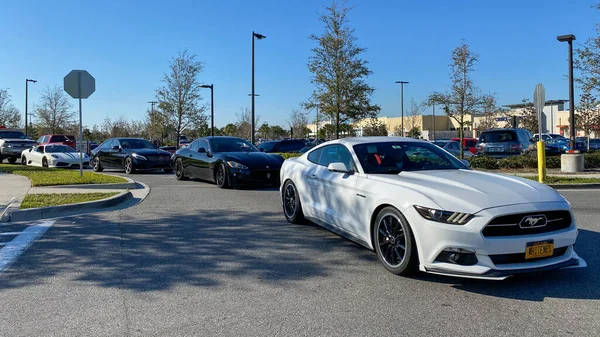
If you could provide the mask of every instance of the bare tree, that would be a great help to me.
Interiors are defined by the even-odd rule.
[[[459,46],[454,49],[452,53],[452,61],[449,66],[450,68],[450,77],[452,84],[449,92],[443,93],[436,92],[430,96],[429,101],[438,103],[443,105],[446,114],[457,122],[459,128],[459,132],[460,143],[463,143],[465,127],[471,124],[470,119],[466,119],[478,111],[483,103],[486,96],[481,94],[480,91],[473,82],[472,75],[479,60],[479,56],[471,51],[468,45],[463,41]],[[464,158],[463,147],[460,147],[460,159]]]
[[[290,114],[289,118],[288,123],[293,132],[295,137],[301,136],[304,137],[306,133],[305,131],[309,122],[308,119],[307,114],[301,110],[297,109],[293,109]]]
[[[69,98],[60,86],[56,86],[52,87],[48,86],[42,93],[40,100],[34,109],[34,112],[38,121],[39,126],[51,133],[62,132],[74,123],[75,116],[76,114],[71,103],[70,104]]]
[[[489,95],[484,98],[482,102],[484,110],[475,126],[477,130],[485,130],[495,128],[497,124],[496,121],[496,116],[505,114],[505,110],[498,106],[496,99],[494,95]]]
[[[417,103],[415,99],[411,97],[410,103],[410,107],[405,116],[405,128],[409,130],[409,131],[419,127],[419,117],[424,109],[424,106]]]
[[[312,49],[313,55],[309,60],[308,67],[312,75],[311,82],[316,85],[309,103],[305,103],[304,107],[308,110],[314,108],[318,101],[321,108],[321,113],[335,121],[336,133],[336,138],[339,138],[342,124],[370,117],[376,117],[380,110],[380,106],[371,104],[371,96],[374,90],[364,79],[372,73],[367,66],[368,62],[359,56],[367,50],[356,45],[356,38],[354,34],[354,29],[350,27],[347,15],[351,8],[347,7],[345,1],[340,4],[334,1],[318,19],[325,25],[325,32],[319,36],[311,34],[310,38],[318,43],[318,46]]]
[[[169,66],[169,73],[165,74],[162,81],[164,85],[157,90],[157,98],[159,102],[158,108],[163,114],[168,125],[173,126],[177,135],[177,139],[179,139],[182,131],[192,124],[200,124],[206,117],[204,114],[206,107],[199,104],[202,98],[200,94],[200,82],[198,78],[203,69],[202,63],[196,60],[196,55],[189,53],[187,49],[171,59]]]
[[[11,128],[16,128],[20,127],[21,122],[21,118],[19,110],[13,105],[10,95],[6,89],[0,89],[0,126],[5,126]]]
[[[244,108],[240,107],[240,111],[236,114],[237,120],[236,125],[237,129],[235,135],[240,138],[251,139],[251,135],[252,123],[251,125],[252,117],[251,112],[249,108]],[[260,119],[260,115],[255,114],[255,126],[259,125]]]

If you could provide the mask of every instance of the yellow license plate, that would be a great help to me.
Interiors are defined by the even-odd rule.
[[[538,242],[528,243],[526,247],[525,259],[532,259],[537,258],[548,257],[553,255],[554,246],[553,241],[544,241]]]

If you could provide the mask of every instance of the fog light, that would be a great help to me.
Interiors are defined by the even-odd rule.
[[[435,261],[439,262],[443,262],[461,265],[472,265],[477,264],[478,260],[475,254],[475,251],[470,249],[456,248],[446,248],[438,255]]]

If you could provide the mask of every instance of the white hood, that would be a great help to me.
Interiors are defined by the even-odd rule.
[[[552,188],[529,179],[471,170],[431,170],[429,171],[405,171],[395,175],[370,175],[369,178],[386,181],[418,192],[444,209],[452,211],[468,212],[472,214],[487,208],[525,203],[548,202],[566,202],[564,198]]]
[[[75,160],[76,161],[78,161],[80,157],[80,153],[78,152],[69,153],[63,152],[65,153],[58,152],[56,153],[50,153],[47,155],[55,155],[59,157],[58,159],[63,160],[69,161],[71,162]],[[87,158],[87,154],[84,153],[83,156],[84,160],[85,159]]]

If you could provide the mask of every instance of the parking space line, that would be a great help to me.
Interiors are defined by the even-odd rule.
[[[40,237],[54,224],[56,220],[45,220],[28,227],[17,235],[13,240],[5,244],[3,248],[0,251],[0,273],[8,269],[25,250],[32,245],[34,241]]]

